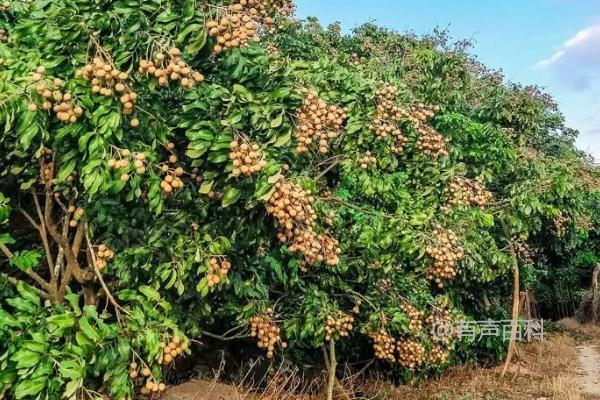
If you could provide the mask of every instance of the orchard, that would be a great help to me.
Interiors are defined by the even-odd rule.
[[[442,321],[509,319],[515,281],[538,296],[544,318],[561,318],[564,305],[578,302],[594,264],[599,261],[600,171],[573,144],[577,133],[567,127],[555,101],[536,88],[504,83],[502,76],[477,62],[460,43],[451,45],[443,32],[421,37],[400,34],[367,24],[344,36],[336,24],[323,29],[315,20],[296,21],[290,0],[239,0],[204,2],[184,0],[8,0],[0,11],[0,399],[116,399],[153,398],[192,373],[194,365],[210,364],[208,353],[223,349],[240,362],[260,359],[268,366],[283,362],[316,375],[326,367],[332,381],[345,363],[369,369],[401,383],[433,376],[449,366],[478,356],[497,360],[505,354],[506,343],[492,340],[474,343],[432,336],[432,328]]]

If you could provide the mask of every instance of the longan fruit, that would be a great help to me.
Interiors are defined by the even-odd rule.
[[[139,126],[140,122],[137,118],[133,118],[130,122],[130,126],[134,128]]]
[[[37,111],[37,108],[36,104],[32,103],[31,102],[28,106],[28,111],[33,112]]]

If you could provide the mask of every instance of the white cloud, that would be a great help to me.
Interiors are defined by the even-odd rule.
[[[596,162],[600,163],[600,116],[593,113],[578,124],[580,134],[577,140],[577,144],[580,149],[592,155]]]
[[[547,59],[538,62],[537,66],[541,68],[553,71],[562,82],[577,90],[588,89],[598,81],[600,81],[600,23],[589,27],[578,32],[571,38],[567,40],[557,52]]]

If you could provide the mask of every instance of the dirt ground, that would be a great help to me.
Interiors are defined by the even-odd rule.
[[[349,392],[357,393],[356,387],[336,397],[343,400],[358,399],[389,400],[578,400],[600,400],[600,348],[595,344],[600,344],[600,327],[581,326],[574,320],[559,321],[562,331],[548,336],[544,342],[538,342],[519,346],[516,359],[504,379],[500,375],[501,367],[487,369],[459,366],[451,369],[438,379],[429,380],[416,387],[408,386],[394,386],[383,383],[376,383],[360,388],[361,396],[353,395]],[[262,396],[233,386],[221,384],[216,381],[197,380],[169,389],[164,397],[168,400],[284,400],[310,399],[309,397],[274,391],[269,396]]]

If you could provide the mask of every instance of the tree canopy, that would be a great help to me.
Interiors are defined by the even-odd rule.
[[[537,88],[504,83],[500,73],[487,69],[468,53],[468,42],[451,43],[443,31],[419,38],[366,24],[344,35],[337,24],[324,28],[314,20],[293,20],[293,4],[286,0],[249,0],[202,2],[183,0],[14,0],[5,2],[0,13],[0,193],[0,248],[5,256],[0,263],[0,394],[10,398],[128,398],[162,391],[169,382],[169,370],[194,349],[196,339],[237,340],[247,348],[246,357],[283,358],[303,368],[319,367],[324,343],[333,341],[347,361],[376,357],[378,367],[401,379],[425,376],[472,355],[502,355],[502,340],[475,343],[432,337],[431,328],[441,321],[506,316],[515,262],[523,268],[523,284],[546,301],[542,311],[549,317],[558,315],[553,305],[578,301],[583,279],[598,259],[599,171],[574,145],[577,132],[567,127],[556,103]]]

